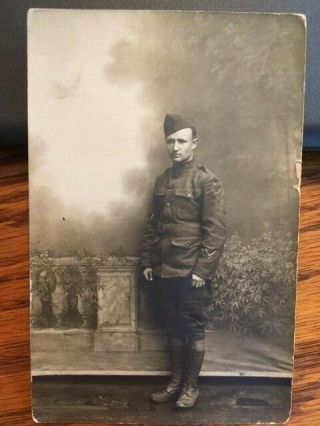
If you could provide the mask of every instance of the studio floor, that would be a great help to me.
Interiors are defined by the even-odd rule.
[[[200,377],[200,396],[195,407],[191,410],[183,411],[175,409],[174,403],[159,405],[153,404],[149,399],[149,394],[165,384],[168,379],[164,377],[152,377],[76,376],[38,376],[33,378],[32,384],[33,400],[33,416],[38,422],[67,423],[104,423],[108,424],[121,423],[175,424],[234,423],[238,424],[245,423],[269,422],[282,423],[287,419],[290,407],[290,386],[292,382],[288,379],[266,378],[218,378]]]

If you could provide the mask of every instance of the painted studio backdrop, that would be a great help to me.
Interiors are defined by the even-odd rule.
[[[214,283],[208,335],[208,349],[202,375],[249,375],[292,377],[292,361],[303,94],[304,55],[304,22],[299,16],[135,11],[78,11],[39,10],[29,14],[28,47],[31,266],[32,316],[32,374],[78,373],[123,374],[164,374],[168,369],[163,335],[153,317],[152,285],[144,282],[139,272],[140,246],[154,179],[170,165],[163,136],[163,120],[166,112],[190,116],[198,130],[199,143],[195,161],[205,165],[220,178],[224,186],[228,225],[228,238]]]

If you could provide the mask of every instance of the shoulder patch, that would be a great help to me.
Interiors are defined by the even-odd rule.
[[[217,191],[221,190],[221,183],[218,178],[217,178],[213,180],[212,184],[214,189]]]

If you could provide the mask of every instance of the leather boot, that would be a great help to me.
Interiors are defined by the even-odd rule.
[[[193,340],[191,339],[188,345],[187,358],[187,373],[185,378],[185,382],[182,389],[181,393],[176,403],[176,408],[192,408],[195,404],[198,398],[199,394],[199,389],[197,384],[199,375],[201,370],[205,354],[205,339],[197,340]]]
[[[193,386],[192,384],[185,383],[183,386],[181,393],[177,401],[176,402],[176,407],[179,408],[184,409],[191,408],[194,406],[199,395],[199,389],[197,386]]]
[[[175,401],[179,395],[180,394],[182,385],[181,380],[177,381],[175,380],[177,379],[172,379],[166,386],[164,389],[157,392],[151,394],[150,397],[152,401],[152,402],[160,404]]]
[[[170,365],[172,374],[170,382],[167,384],[163,390],[151,394],[150,397],[152,401],[159,404],[168,402],[175,401],[181,392],[181,390],[183,383],[185,359],[185,348],[184,341],[179,338],[169,338],[168,341],[168,348]]]

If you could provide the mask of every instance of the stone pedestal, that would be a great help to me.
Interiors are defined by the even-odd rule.
[[[135,332],[137,327],[136,296],[136,261],[135,259],[122,264],[116,263],[103,266],[98,273],[98,281],[97,285],[98,291],[98,323],[97,327],[98,331],[113,332]]]

